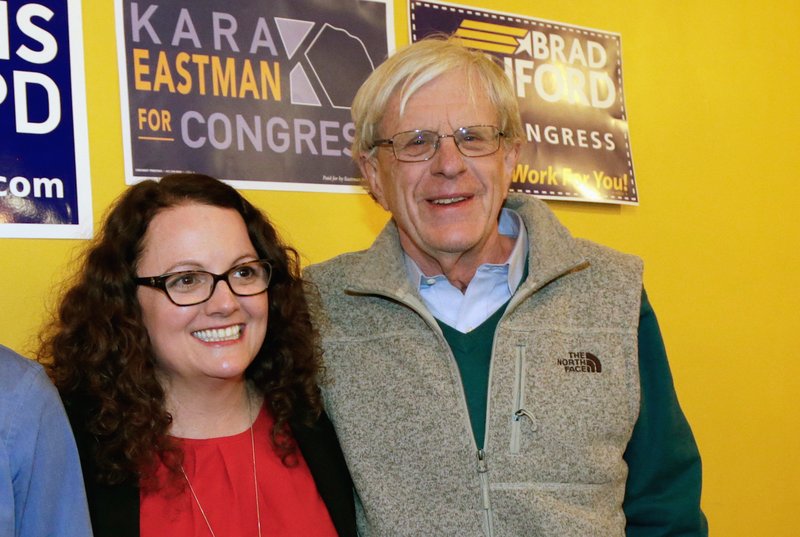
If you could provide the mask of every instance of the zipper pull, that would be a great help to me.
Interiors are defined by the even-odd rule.
[[[490,510],[489,488],[487,472],[488,472],[488,468],[485,451],[482,449],[477,450],[477,468],[479,475],[481,486],[483,508],[486,510]]]
[[[486,461],[486,455],[484,449],[478,449],[477,451],[478,473],[484,473],[488,471],[488,467]]]
[[[485,535],[490,537],[494,536],[492,515],[489,491],[488,466],[486,459],[486,452],[482,449],[477,449],[477,468],[480,482],[482,506],[484,514],[484,527]]]
[[[527,417],[531,423],[531,431],[538,431],[538,425],[534,415],[526,409],[521,408],[514,413],[513,420],[518,423],[523,416]]]

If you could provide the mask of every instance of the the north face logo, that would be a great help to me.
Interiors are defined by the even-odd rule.
[[[589,352],[579,351],[581,352],[568,352],[568,358],[558,359],[557,362],[559,366],[563,366],[566,372],[576,372],[597,373],[601,373],[602,369],[602,365],[600,361],[596,356]]]

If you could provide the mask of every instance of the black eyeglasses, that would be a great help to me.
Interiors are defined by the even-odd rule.
[[[452,137],[460,153],[467,157],[476,157],[487,156],[496,152],[500,146],[500,138],[505,134],[493,125],[476,125],[458,128],[451,134],[440,134],[436,132],[427,130],[416,130],[400,132],[387,139],[380,139],[375,141],[371,147],[391,146],[397,160],[403,162],[419,162],[428,160],[433,157],[439,148],[441,139]]]
[[[270,263],[265,260],[256,260],[236,265],[223,274],[216,274],[206,271],[196,270],[175,272],[151,277],[137,277],[133,280],[139,285],[155,288],[163,291],[176,306],[189,306],[202,303],[210,299],[218,282],[225,281],[233,293],[238,296],[251,296],[263,293],[267,290],[271,277],[272,269]]]

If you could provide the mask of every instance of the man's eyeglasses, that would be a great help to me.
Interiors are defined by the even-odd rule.
[[[467,157],[478,157],[485,156],[495,153],[500,148],[500,138],[505,134],[495,126],[485,125],[476,125],[458,128],[451,134],[440,134],[436,132],[427,130],[414,130],[397,133],[388,139],[380,139],[373,142],[373,147],[384,146],[391,146],[397,160],[403,162],[419,162],[428,160],[433,157],[439,148],[441,139],[452,137],[460,153]]]
[[[257,295],[266,291],[269,285],[272,270],[269,262],[264,260],[257,260],[236,265],[223,274],[215,274],[206,271],[196,270],[175,272],[151,277],[137,277],[133,280],[139,285],[155,288],[163,291],[176,306],[189,306],[202,303],[210,299],[218,282],[225,281],[233,293],[238,296],[250,296]]]

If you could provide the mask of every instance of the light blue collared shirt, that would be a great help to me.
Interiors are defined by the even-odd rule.
[[[0,536],[35,537],[46,535],[65,535],[77,537],[91,537],[92,533],[79,457],[70,425],[57,391],[39,364],[22,357],[0,344]]]
[[[515,211],[503,208],[499,220],[499,234],[515,238],[515,243],[507,261],[502,264],[492,264],[488,263],[480,265],[464,293],[450,283],[443,274],[428,276],[424,275],[417,265],[408,255],[404,255],[406,270],[410,281],[418,290],[424,302],[435,318],[463,333],[467,333],[480,325],[509,300],[521,282],[528,253],[527,231],[520,217]]]

